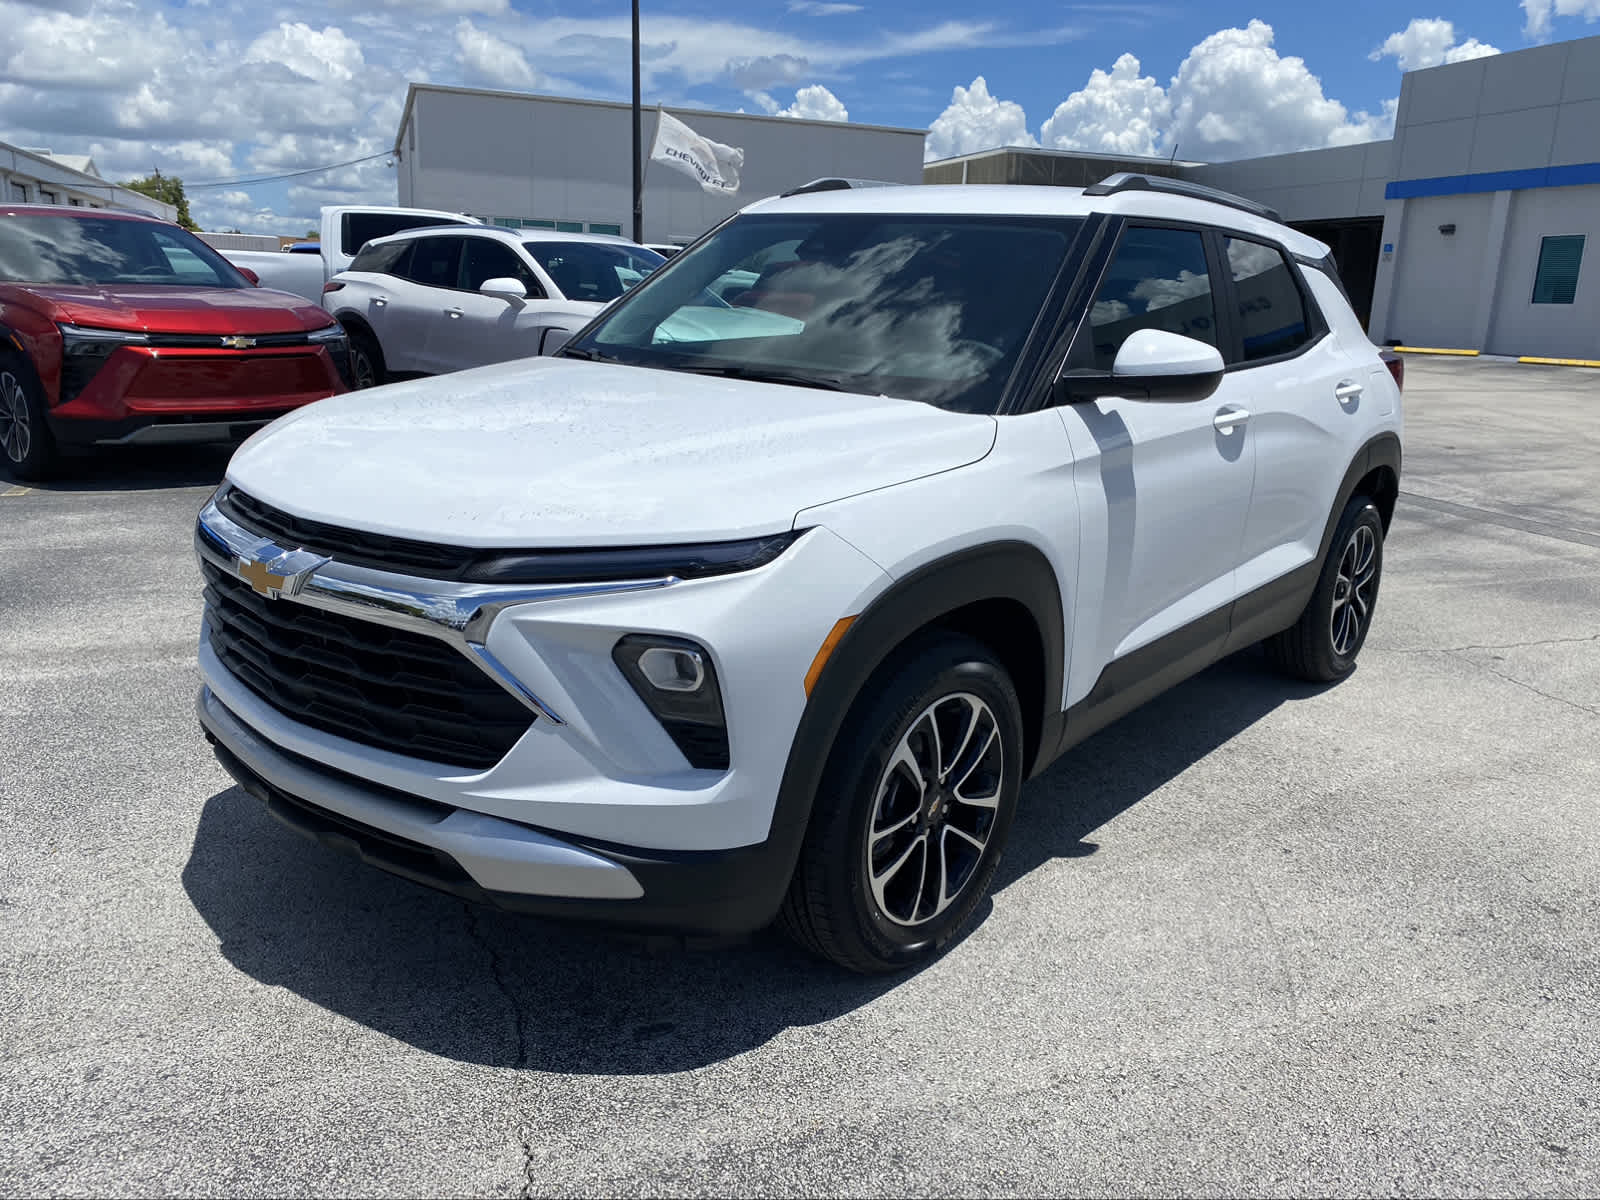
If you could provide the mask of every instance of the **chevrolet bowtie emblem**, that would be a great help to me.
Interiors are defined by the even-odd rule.
[[[315,570],[331,560],[301,549],[286,551],[271,543],[265,543],[256,550],[252,556],[238,558],[235,565],[236,573],[249,584],[255,592],[267,598],[292,597],[298,593]]]
[[[225,336],[221,338],[221,343],[224,347],[241,350],[251,348],[257,344],[255,338],[237,335]]]

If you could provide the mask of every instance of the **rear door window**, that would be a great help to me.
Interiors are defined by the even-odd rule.
[[[1144,328],[1176,333],[1217,347],[1216,308],[1203,235],[1193,230],[1133,226],[1126,231],[1104,275],[1089,314],[1093,367],[1108,374],[1126,337]]]
[[[463,239],[459,237],[425,237],[414,240],[411,254],[400,277],[426,286],[453,289],[457,287]]]
[[[1293,353],[1308,344],[1313,338],[1313,327],[1294,270],[1279,247],[1230,236],[1224,238],[1225,252],[1237,300],[1242,348],[1240,361],[1247,363]]]

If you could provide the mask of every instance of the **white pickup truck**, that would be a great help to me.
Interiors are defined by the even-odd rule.
[[[368,241],[404,230],[424,226],[459,224],[483,224],[475,218],[445,211],[390,207],[329,206],[321,209],[320,253],[290,253],[266,251],[232,250],[219,251],[236,266],[247,269],[258,279],[260,286],[292,293],[322,306],[326,281],[347,268],[358,251]]]

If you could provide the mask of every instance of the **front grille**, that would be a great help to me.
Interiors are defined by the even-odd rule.
[[[230,673],[265,702],[292,719],[331,734],[394,753],[479,770],[495,765],[530,727],[535,715],[463,655],[441,640],[286,601],[268,599],[209,561],[202,562],[210,646]]]
[[[291,515],[234,488],[228,488],[216,502],[225,515],[249,531],[268,538],[286,549],[307,549],[351,565],[444,579],[456,579],[476,555],[472,550],[335,526]]]

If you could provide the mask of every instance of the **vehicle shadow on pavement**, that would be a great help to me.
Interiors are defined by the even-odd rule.
[[[229,788],[205,803],[182,884],[230,963],[252,977],[426,1052],[465,1062],[576,1074],[634,1075],[677,1072],[705,1066],[757,1048],[787,1029],[815,1025],[855,1011],[909,977],[855,977],[808,957],[771,930],[739,945],[713,950],[659,950],[597,933],[477,907],[385,875],[291,833],[239,788]],[[1281,703],[1317,690],[1285,681],[1249,658],[1222,663],[1087,742],[1028,787],[995,887],[1004,888],[1051,858],[1093,853],[1085,837]]]
[[[56,478],[25,484],[30,490],[53,492],[100,492],[157,490],[218,485],[222,480],[228,463],[239,443],[220,442],[191,445],[93,448],[72,451],[64,456]]]
[[[991,893],[1000,891],[1052,858],[1089,856],[1098,850],[1089,836],[1284,703],[1316,696],[1327,686],[1292,679],[1271,668],[1259,646],[1238,653],[1149,702],[1077,746],[1026,786]]]

